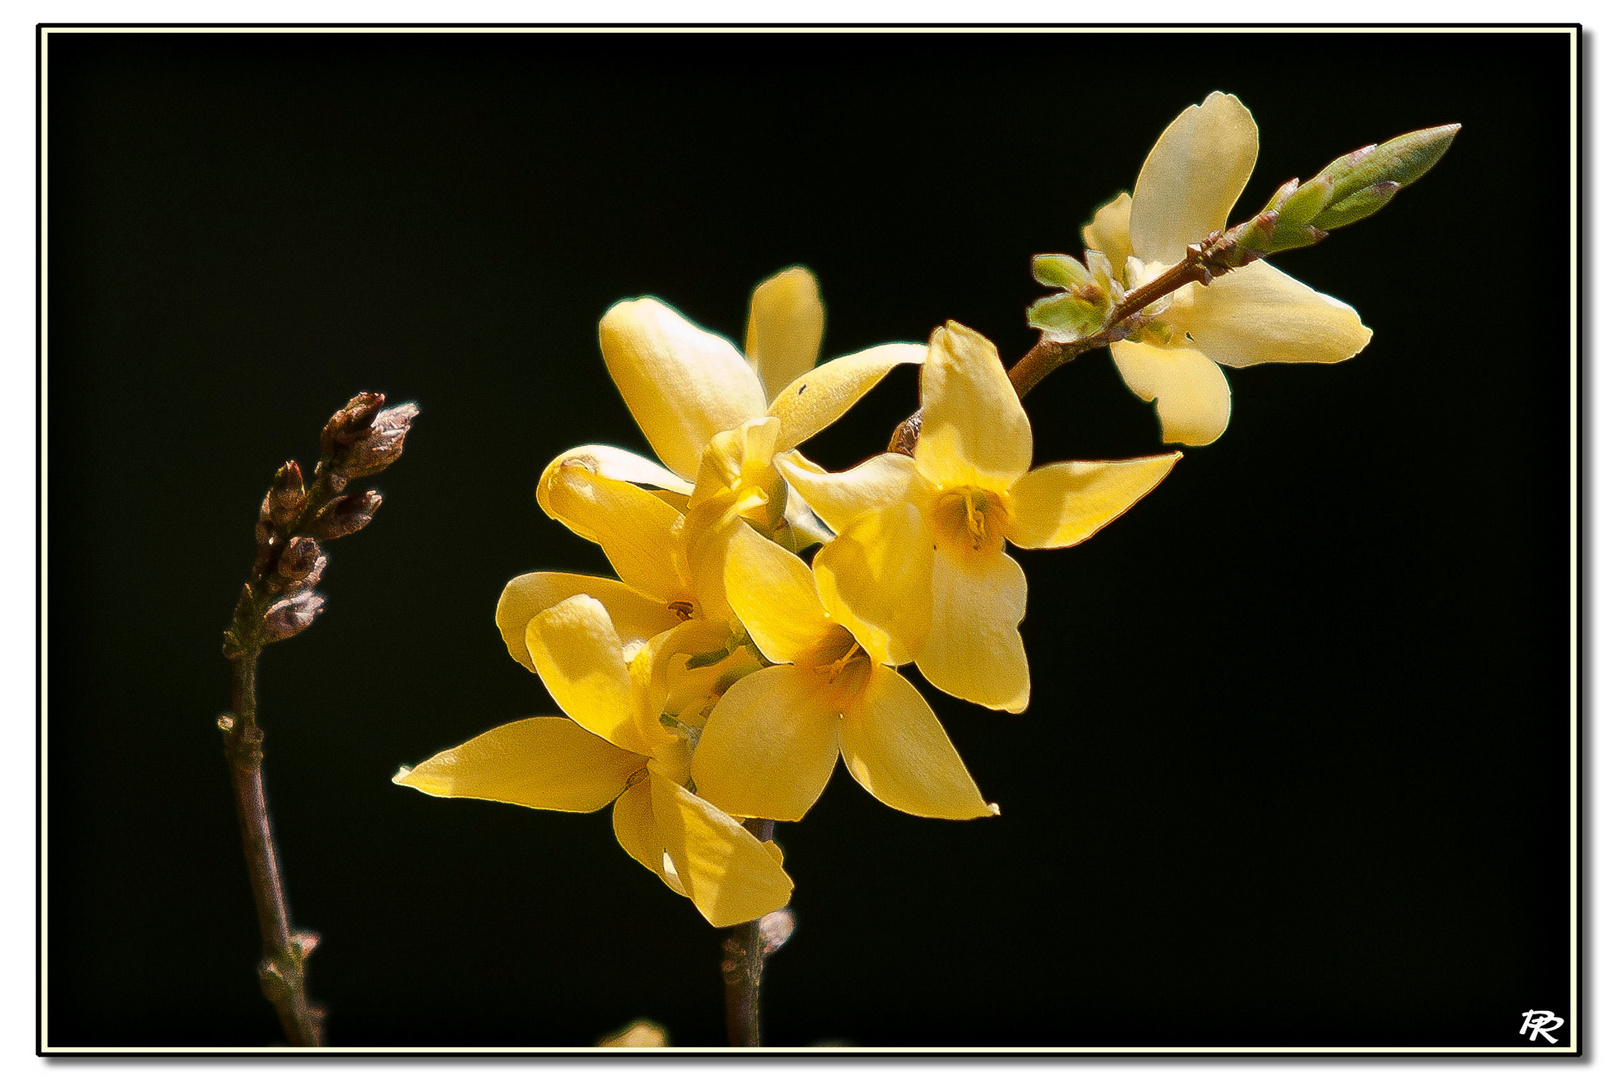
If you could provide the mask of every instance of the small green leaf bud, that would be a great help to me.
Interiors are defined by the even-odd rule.
[[[1033,259],[1033,277],[1042,284],[1056,288],[1075,290],[1094,284],[1094,278],[1080,261],[1070,256],[1061,254],[1037,255]]]

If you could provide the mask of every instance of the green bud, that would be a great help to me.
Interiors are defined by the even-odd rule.
[[[1303,184],[1277,208],[1279,215],[1278,223],[1282,226],[1300,226],[1310,224],[1333,197],[1334,185],[1331,176],[1323,173]]]
[[[1037,281],[1047,286],[1064,289],[1076,289],[1093,284],[1093,277],[1080,261],[1066,254],[1036,255],[1033,260],[1033,275]]]
[[[1064,342],[1074,341],[1099,331],[1106,324],[1106,307],[1087,304],[1071,294],[1060,294],[1036,300],[1029,308],[1027,314],[1029,325],[1044,332],[1052,340]]]
[[[1384,181],[1372,185],[1332,204],[1316,216],[1314,224],[1320,228],[1331,229],[1357,221],[1379,210],[1389,202],[1402,186],[1396,181]]]

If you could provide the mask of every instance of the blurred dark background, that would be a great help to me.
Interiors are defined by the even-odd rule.
[[[1348,150],[1430,124],[1465,124],[1448,158],[1388,209],[1276,264],[1355,307],[1376,338],[1351,362],[1234,370],[1231,428],[1123,518],[1075,550],[1019,554],[1030,580],[1031,710],[1011,717],[927,693],[1000,819],[960,824],[908,818],[877,804],[841,770],[805,821],[780,827],[800,930],[766,971],[765,1039],[776,1046],[1515,1046],[1524,1010],[1571,1011],[1570,43],[1566,34],[1149,34],[1038,31],[996,34],[52,34],[46,59],[48,529],[45,1006],[55,1047],[268,1045],[282,1037],[253,975],[259,947],[215,718],[229,703],[220,636],[251,560],[257,504],[287,457],[312,466],[324,418],[362,388],[423,408],[374,526],[332,547],[326,612],[308,634],[268,649],[260,678],[269,795],[297,922],[323,935],[309,971],[335,1046],[578,1046],[646,1016],[686,1047],[723,1043],[718,932],[617,847],[607,813],[584,817],[428,797],[389,784],[392,773],[499,723],[556,709],[501,645],[491,616],[505,580],[533,569],[606,570],[599,552],[538,511],[532,489],[545,462],[580,442],[645,446],[599,360],[595,322],[620,297],[655,293],[701,325],[740,340],[751,287],[793,262],[819,274],[828,311],[827,358],[961,320],[1015,358],[1030,346],[1031,254],[1079,251],[1078,226],[1134,176],[1162,127],[1214,88],[1238,94],[1260,123],[1262,154],[1239,215]],[[1156,452],[1156,421],[1099,352],[1061,371],[1029,397],[1038,461]],[[806,450],[832,469],[873,454],[917,401],[914,375],[900,374]]]

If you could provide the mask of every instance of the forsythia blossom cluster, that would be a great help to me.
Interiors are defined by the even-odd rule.
[[[922,344],[885,344],[816,366],[824,320],[818,287],[809,271],[794,266],[755,289],[742,351],[651,297],[618,303],[602,319],[599,336],[606,365],[658,460],[606,445],[575,447],[545,468],[536,493],[543,511],[603,549],[616,578],[540,571],[509,582],[495,616],[512,657],[538,675],[565,715],[511,722],[402,772],[395,781],[434,795],[488,799],[547,809],[590,812],[611,803],[619,843],[716,926],[748,921],[784,906],[792,891],[779,848],[745,828],[747,819],[800,820],[819,797],[839,760],[877,800],[909,814],[961,820],[993,814],[930,706],[901,669],[909,665],[940,691],[993,709],[1022,712],[1031,684],[1021,635],[1027,580],[1005,547],[1054,548],[1079,544],[1161,482],[1179,453],[1108,462],[1058,462],[1034,468],[1031,426],[994,346],[974,330],[949,322]],[[1352,309],[1243,254],[1203,280],[1127,306],[1125,298],[1183,255],[1203,257],[1217,240],[1257,158],[1257,127],[1237,98],[1217,93],[1180,114],[1151,151],[1134,190],[1103,207],[1085,230],[1086,260],[1044,255],[1034,262],[1039,279],[1067,290],[1029,310],[1048,341],[1105,340],[1129,388],[1157,405],[1165,441],[1204,445],[1223,433],[1231,410],[1223,366],[1278,360],[1341,361],[1370,338]],[[1314,242],[1328,225],[1367,214],[1430,167],[1455,133],[1451,126],[1345,156],[1303,187],[1292,181],[1241,234],[1251,243]],[[885,452],[841,473],[821,469],[798,450],[898,365],[920,365],[921,411],[912,453]]]
[[[855,779],[881,801],[907,813],[959,820],[993,814],[923,696],[898,669],[910,663],[940,690],[994,708],[1020,712],[1027,706],[1029,675],[1018,627],[1025,610],[1027,581],[1003,547],[1062,547],[1082,541],[1158,484],[1179,454],[1122,462],[1064,462],[1033,469],[1030,425],[991,343],[955,323],[936,331],[929,345],[887,344],[815,366],[824,319],[817,285],[809,271],[792,267],[760,285],[753,295],[745,352],[650,297],[619,303],[602,320],[599,337],[609,370],[659,461],[607,446],[583,446],[558,456],[542,474],[537,497],[544,511],[603,549],[617,578],[540,571],[511,581],[500,599],[495,619],[514,659],[538,674],[566,717],[536,717],[504,725],[399,774],[395,781],[435,795],[492,799],[543,809],[591,811],[613,802],[613,829],[625,849],[718,926],[751,920],[785,905],[791,892],[779,849],[743,828],[745,818],[797,820],[817,801],[840,756]],[[920,364],[923,418],[914,457],[885,453],[843,473],[827,473],[794,448],[836,419],[895,366]],[[811,563],[798,553],[819,543]]]

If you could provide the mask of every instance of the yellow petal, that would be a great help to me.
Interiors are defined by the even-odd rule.
[[[689,505],[695,507],[713,498],[734,495],[756,486],[766,497],[765,506],[747,516],[759,518],[762,525],[771,526],[783,515],[785,508],[785,487],[772,461],[778,449],[781,423],[772,416],[749,420],[737,428],[717,434],[704,450]]]
[[[729,813],[740,816],[798,821],[819,797],[829,779],[838,756],[837,734],[838,711],[825,676],[809,668],[788,665],[765,668],[740,680],[723,695],[710,716],[691,762],[692,778],[700,795]]]
[[[1002,492],[1027,471],[1032,457],[1032,436],[1030,424],[992,343],[978,333],[952,321],[932,334],[922,373],[922,422],[915,450],[916,469],[924,478],[943,487],[968,486]]]
[[[700,797],[654,773],[651,777],[652,805],[658,836],[675,867],[679,880],[701,914],[714,926],[728,926],[756,919],[784,907],[791,898],[792,882],[769,849],[734,820]]]
[[[909,663],[922,646],[932,625],[932,540],[918,509],[908,501],[862,514],[816,555],[812,569],[820,597],[831,617],[853,634],[877,665]]]
[[[1144,400],[1156,402],[1164,442],[1191,445],[1206,445],[1218,439],[1228,425],[1231,405],[1228,382],[1221,368],[1196,349],[1190,347],[1167,349],[1137,342],[1119,341],[1110,346],[1119,373],[1131,390]]]
[[[627,853],[656,875],[672,890],[683,897],[688,895],[670,861],[665,859],[663,842],[658,830],[652,806],[652,782],[649,775],[626,791],[614,804],[613,821],[615,836]]]
[[[776,457],[776,466],[813,511],[834,532],[839,531],[856,517],[870,509],[907,499],[913,484],[917,483],[916,464],[914,458],[895,453],[880,454],[848,470],[838,473],[829,473],[794,450]]]
[[[729,603],[761,652],[775,663],[788,663],[814,653],[834,628],[819,597],[812,572],[800,558],[748,528],[737,529],[727,549],[724,572],[725,590]]]
[[[712,436],[765,413],[764,394],[751,367],[728,340],[698,328],[657,299],[645,298],[617,303],[601,320],[600,343],[610,374],[658,458],[683,479],[694,480],[702,451]]]
[[[1018,627],[1026,611],[1027,581],[1019,565],[1003,551],[962,559],[941,549],[936,555],[933,570],[933,620],[928,639],[916,658],[917,667],[928,681],[948,694],[991,708],[1021,713],[1028,706],[1029,671]]]
[[[637,1019],[628,1026],[601,1039],[596,1045],[602,1048],[657,1048],[669,1046],[667,1029],[660,1025],[644,1019]]]
[[[1216,362],[1235,367],[1274,361],[1334,363],[1355,355],[1368,343],[1372,332],[1361,323],[1355,310],[1337,299],[1318,292],[1267,263],[1259,262],[1215,279],[1209,287],[1192,289],[1192,303],[1183,307],[1177,303],[1168,317],[1192,336],[1197,349]]]
[[[554,470],[565,464],[581,467],[594,474],[638,485],[646,485],[687,496],[691,494],[693,486],[655,462],[642,456],[616,447],[601,445],[586,445],[571,449],[553,460],[542,475],[537,494],[541,508],[552,518],[558,517],[549,501],[549,483]],[[569,524],[570,528],[594,542],[595,537]]]
[[[833,534],[814,514],[797,490],[788,486],[785,517],[790,529],[788,546],[795,552],[800,552],[810,545],[829,541]]]
[[[1109,523],[1155,487],[1182,455],[1178,452],[1126,461],[1053,463],[1033,470],[1011,487],[1008,504],[1010,521],[1006,536],[1013,543],[1025,548],[1061,548],[1081,542]]]
[[[1130,240],[1131,195],[1125,191],[1097,211],[1091,223],[1083,228],[1083,237],[1087,248],[1097,250],[1106,256],[1114,268],[1121,272],[1128,258],[1133,252]]]
[[[600,544],[614,569],[626,583],[645,594],[667,601],[687,598],[677,595],[681,578],[676,561],[674,533],[681,515],[652,493],[625,482],[600,475],[581,463],[562,462],[548,469],[542,480],[542,506],[583,536]]]
[[[557,572],[537,572],[519,576],[508,583],[502,593],[497,606],[496,623],[512,657],[532,671],[536,669],[527,649],[526,639],[528,624],[534,616],[572,596],[582,594],[593,596],[601,602],[626,645],[648,640],[678,623],[681,617],[662,601],[647,596],[614,579]]]
[[[635,722],[640,702],[630,677],[623,643],[602,603],[588,595],[573,596],[533,617],[526,632],[526,646],[547,689],[563,710],[583,727],[622,748],[647,755],[651,753]]]
[[[905,813],[958,820],[992,815],[998,811],[986,804],[943,728],[925,699],[905,678],[887,667],[875,668],[864,695],[848,709],[840,726],[839,740],[844,761],[853,777],[880,801]]]
[[[1146,159],[1136,182],[1129,226],[1133,252],[1145,262],[1179,263],[1188,244],[1199,242],[1214,230],[1222,230],[1254,167],[1258,152],[1258,129],[1249,111],[1236,97],[1215,91],[1200,104],[1186,108],[1164,131]]]
[[[506,724],[441,753],[394,777],[394,782],[435,796],[483,799],[542,809],[583,812],[598,810],[622,792],[630,777],[646,766],[645,757],[618,748],[562,717],[537,717]]]
[[[824,308],[815,276],[804,267],[796,266],[784,270],[760,284],[754,291],[750,307],[745,347],[746,358],[756,371],[766,401],[775,397],[787,384],[813,367],[818,356],[824,325]]]
[[[896,366],[903,364],[920,364],[926,355],[926,348],[919,344],[894,343],[878,346],[829,361],[792,380],[773,399],[768,413],[782,420],[779,448],[791,449],[821,431],[841,416]]]

